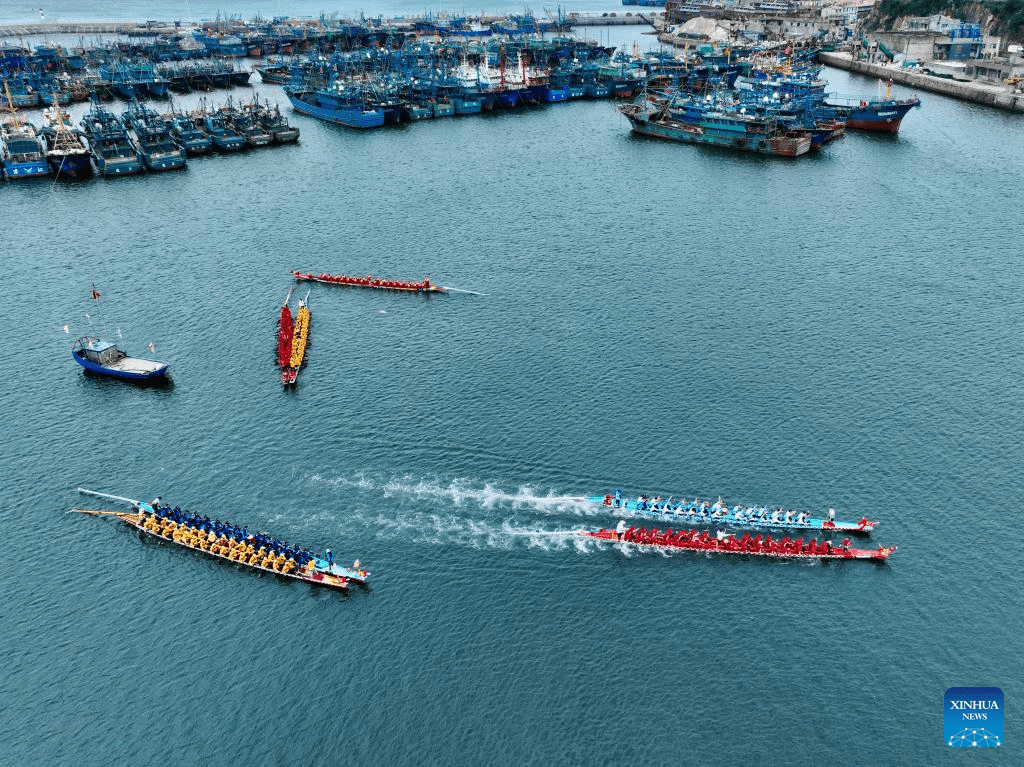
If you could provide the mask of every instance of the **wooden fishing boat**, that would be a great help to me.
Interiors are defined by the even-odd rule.
[[[671,523],[724,525],[762,530],[773,529],[824,532],[837,532],[868,535],[874,530],[879,522],[868,520],[865,516],[856,522],[835,519],[831,509],[827,518],[814,518],[807,514],[779,509],[771,510],[764,506],[749,507],[738,504],[730,506],[719,499],[713,503],[696,499],[691,501],[668,498],[641,496],[634,498],[622,498],[621,491],[616,490],[614,494],[587,497],[586,501]]]
[[[291,350],[287,372],[287,384],[291,385],[295,384],[300,369],[304,361],[306,348],[308,344],[309,325],[311,316],[308,307],[308,300],[309,292],[299,303],[299,308],[296,316],[292,335]],[[284,373],[281,378],[284,382]]]
[[[243,566],[247,569],[337,589],[346,589],[351,581],[365,584],[369,574],[357,560],[351,568],[335,564],[330,549],[320,555],[275,539],[264,533],[251,533],[228,522],[212,521],[206,517],[163,504],[157,499],[150,503],[79,488],[79,493],[105,499],[130,503],[134,509],[133,513],[73,508],[71,512],[115,517],[139,532],[191,550],[201,552],[211,557]]]
[[[687,529],[676,531],[627,527],[621,522],[618,529],[579,530],[581,536],[614,542],[621,542],[646,548],[667,549],[681,549],[713,553],[793,559],[836,560],[850,559],[885,560],[897,547],[886,547],[880,546],[876,549],[860,549],[851,547],[849,539],[844,539],[840,545],[833,545],[826,539],[820,543],[814,538],[805,543],[802,538],[773,540],[770,535],[765,539],[759,534],[752,538],[748,532],[739,538],[729,532],[710,535],[707,530]]]
[[[341,274],[334,275],[324,273],[316,274],[294,270],[292,274],[297,281],[312,281],[326,284],[421,293],[442,293],[447,292],[448,288],[431,283],[429,277],[425,277],[423,281],[417,282],[402,280],[385,280],[368,275],[364,277],[360,277]]]
[[[132,357],[114,343],[90,336],[84,336],[77,339],[71,348],[74,359],[88,371],[125,380],[136,381],[152,381],[165,378],[168,370],[168,364],[164,362]]]

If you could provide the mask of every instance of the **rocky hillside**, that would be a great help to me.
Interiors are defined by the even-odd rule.
[[[967,22],[980,24],[987,32],[1003,36],[1006,42],[1021,42],[1024,38],[1024,0],[988,0],[982,3],[963,0],[881,0],[867,21],[868,28],[890,30],[903,16],[928,16],[939,14],[962,19]]]

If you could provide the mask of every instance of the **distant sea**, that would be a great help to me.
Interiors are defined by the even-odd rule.
[[[0,765],[344,765],[962,765],[943,739],[943,694],[951,686],[1001,687],[1007,724],[1001,764],[1020,763],[1023,623],[1017,545],[1024,459],[1024,274],[1020,267],[1018,178],[1024,138],[1018,117],[925,93],[897,136],[854,134],[795,161],[634,138],[610,102],[576,102],[357,133],[292,114],[280,88],[254,83],[257,95],[278,102],[302,132],[299,145],[193,160],[185,172],[108,180],[0,183],[8,368],[0,383],[5,438],[0,489],[0,577],[6,588],[0,619]],[[889,563],[801,563],[644,552],[580,539],[575,530],[615,525],[619,518],[579,499],[613,490],[716,498],[880,521],[866,545],[899,545]],[[137,536],[111,520],[65,513],[72,507],[126,508],[78,495],[78,486],[178,505],[366,564],[371,586],[342,595],[256,575]],[[96,332],[118,339],[131,352],[169,362],[172,384],[144,389],[85,375],[69,355],[75,337]],[[282,391],[274,361],[278,311],[291,286],[313,311],[308,362],[294,391]],[[469,291],[425,297],[292,283],[291,268],[421,279]],[[215,16],[212,4],[104,4],[111,17]],[[831,90],[876,94],[875,81],[826,69]],[[319,9],[248,2],[232,14],[315,14]],[[47,16],[70,15],[78,4],[46,5]],[[424,10],[392,4],[382,14]],[[201,94],[222,104],[229,92]]]

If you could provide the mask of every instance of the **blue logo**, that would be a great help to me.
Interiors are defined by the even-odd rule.
[[[953,747],[997,747],[1002,745],[1004,733],[1003,692],[999,687],[955,687],[947,689],[945,694],[944,735],[947,745]]]

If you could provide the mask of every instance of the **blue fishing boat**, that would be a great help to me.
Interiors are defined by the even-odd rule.
[[[788,130],[775,114],[751,113],[745,109],[694,99],[676,99],[678,91],[670,97],[649,97],[643,92],[636,101],[621,105],[617,108],[629,121],[634,132],[651,137],[689,143],[717,146],[742,151],[786,157],[797,157],[805,154],[811,149],[811,137]]]
[[[247,146],[247,142],[245,136],[239,133],[229,125],[227,113],[220,110],[204,112],[197,120],[197,125],[211,138],[214,148],[219,151],[230,152],[241,150]]]
[[[135,382],[150,382],[167,377],[168,363],[133,357],[118,347],[115,343],[91,336],[84,336],[77,339],[71,348],[74,360],[89,372]]]
[[[234,130],[245,137],[248,147],[261,147],[270,146],[274,141],[274,134],[263,125],[259,118],[261,109],[260,105],[256,102],[240,104],[234,107],[230,102],[227,109],[228,122]]]
[[[153,172],[184,168],[186,164],[186,152],[174,142],[167,125],[156,112],[140,102],[134,101],[122,115],[122,121],[134,131],[146,169]]]
[[[142,154],[130,136],[127,129],[115,115],[94,100],[91,109],[83,115],[80,124],[88,141],[98,172],[104,176],[119,176],[139,174],[143,171],[144,165]]]
[[[723,502],[721,498],[716,501],[682,499],[642,496],[628,498],[623,496],[621,490],[616,489],[614,493],[601,496],[589,496],[585,500],[622,513],[648,517],[674,523],[720,525],[758,529],[805,530],[861,534],[870,534],[878,523],[865,517],[857,522],[837,520],[831,508],[827,517],[815,518],[804,512],[759,506],[730,505]]]
[[[47,176],[49,171],[43,142],[36,128],[29,122],[13,114],[0,122],[0,166],[5,177],[12,180]]]
[[[264,129],[272,135],[275,144],[293,143],[299,140],[300,134],[300,129],[290,124],[287,119],[281,112],[276,103],[271,110],[269,103],[260,106],[257,112],[257,118]]]
[[[363,129],[382,127],[385,121],[384,110],[379,107],[360,84],[347,84],[340,80],[336,80],[330,85],[321,89],[285,88],[286,94],[296,112],[348,127]]]
[[[92,176],[92,168],[90,152],[81,133],[73,127],[70,116],[56,103],[44,112],[44,126],[41,132],[46,146],[46,159],[51,169],[58,179],[76,179]]]
[[[187,115],[179,113],[172,113],[169,126],[170,134],[175,144],[185,151],[187,157],[194,157],[210,153],[213,148],[212,138],[198,128],[192,118]]]

